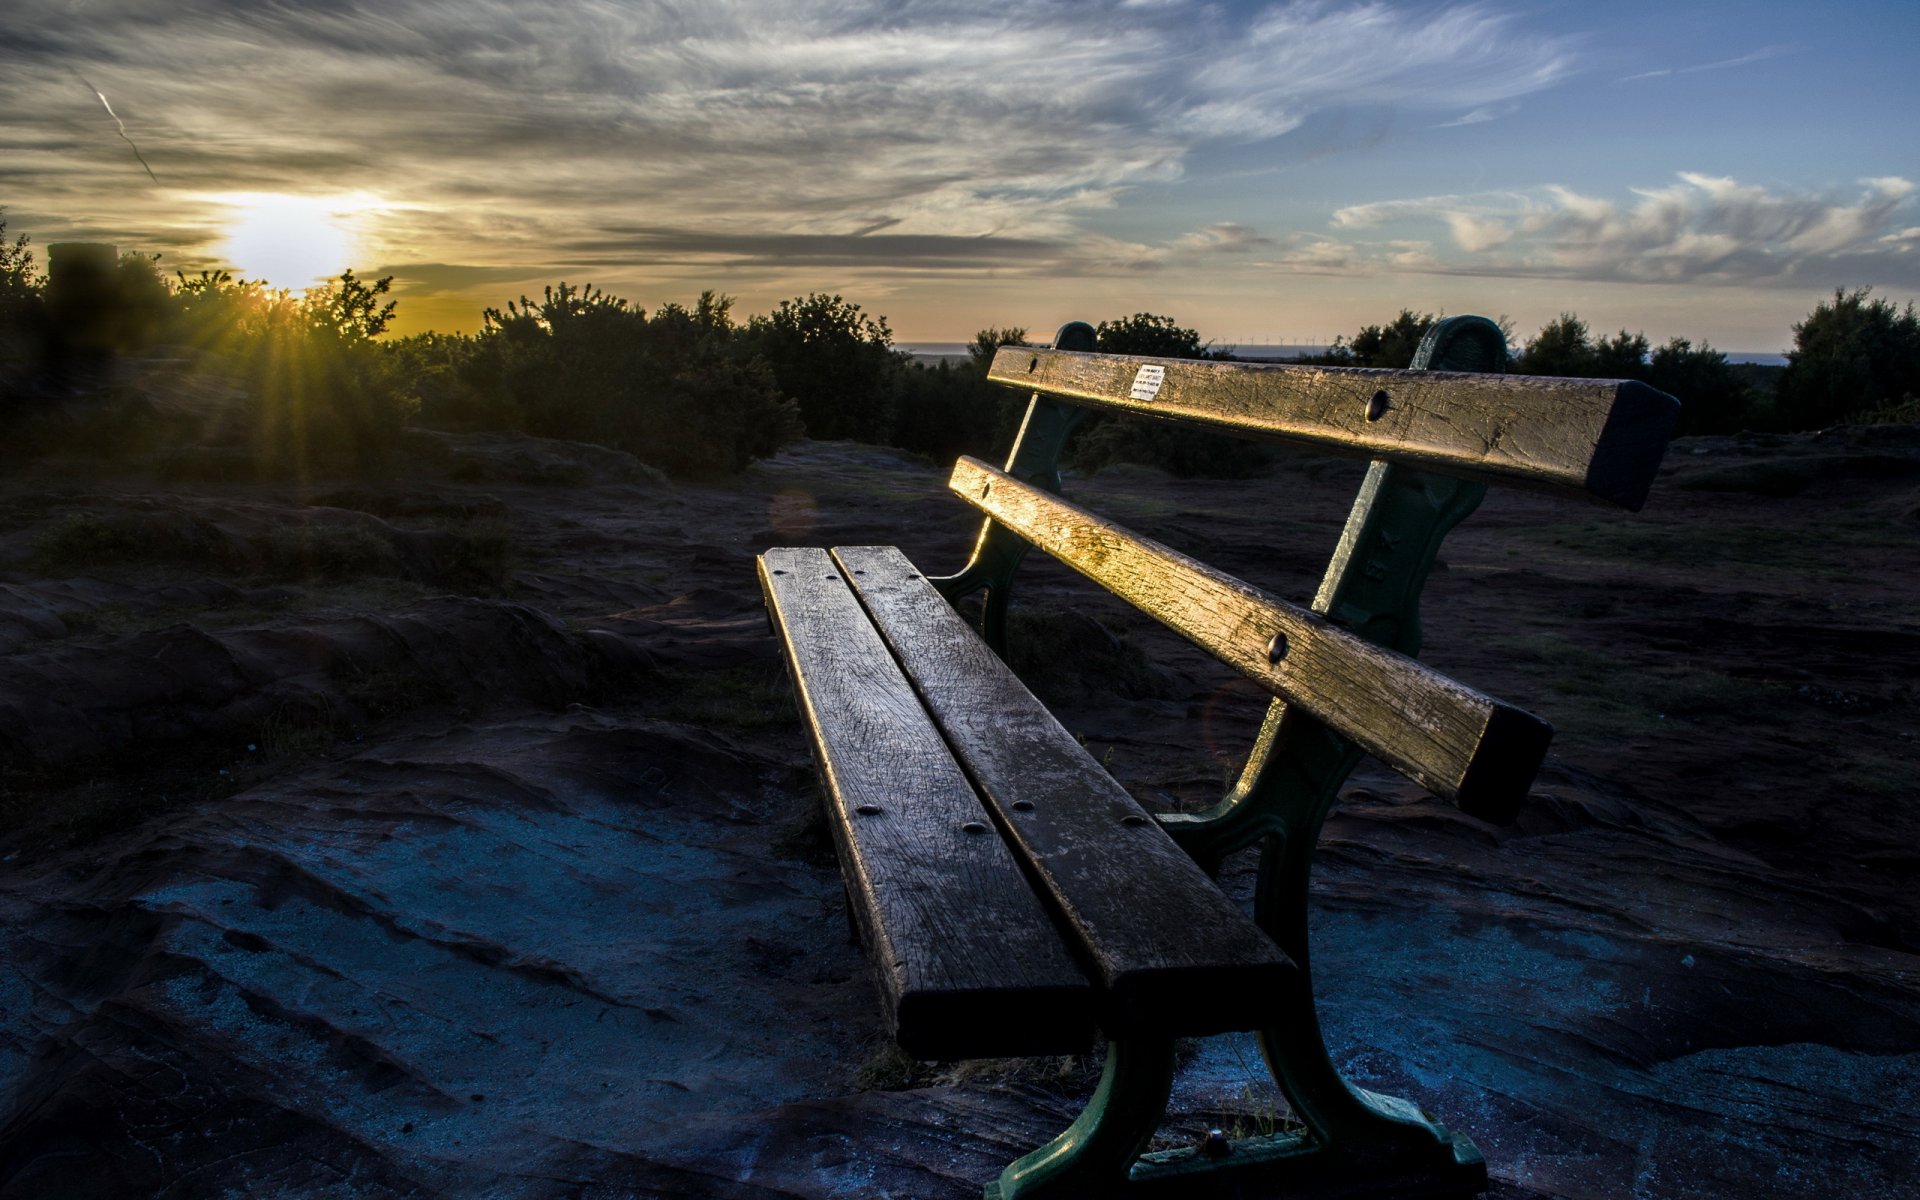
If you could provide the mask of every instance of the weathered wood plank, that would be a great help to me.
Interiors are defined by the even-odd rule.
[[[1637,381],[1583,379],[1159,359],[1004,346],[988,371],[990,380],[1095,405],[1216,426],[1233,432],[1309,444],[1334,452],[1422,464],[1434,470],[1491,481],[1516,482],[1582,494],[1638,511],[1677,423],[1678,401]]]
[[[759,556],[760,580],[786,654],[828,796],[829,815],[854,911],[876,969],[892,1032],[906,1053],[926,1059],[1079,1052],[1090,1044],[1095,1021],[1093,989],[1063,946],[1057,930],[901,671],[825,550],[777,548]]]
[[[843,546],[832,552],[959,760],[1063,920],[1084,946],[1084,962],[1104,993],[1100,1020],[1110,1036],[1195,1036],[1264,1027],[1275,1021],[1274,995],[1293,965],[1277,945],[1234,904],[1070,734],[896,548]]]
[[[949,487],[974,506],[1337,730],[1406,775],[1478,816],[1510,820],[1544,758],[1552,727],[1537,718],[1466,687],[1405,656],[1374,645],[1311,612],[1267,595],[1232,577],[969,458],[959,460]]]

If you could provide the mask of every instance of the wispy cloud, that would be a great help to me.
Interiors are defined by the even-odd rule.
[[[1174,243],[1176,247],[1185,250],[1214,253],[1243,254],[1275,243],[1273,239],[1239,223],[1218,222],[1183,235]]]
[[[1435,129],[1461,127],[1490,122],[1515,112],[1518,106],[1511,104],[1478,107],[1454,119],[1428,126]]]
[[[1416,22],[1383,3],[1277,2],[1233,9],[1195,1],[1062,3],[930,0],[870,13],[831,0],[565,5],[539,0],[338,0],[304,7],[211,0],[158,7],[133,0],[15,0],[0,34],[0,160],[14,209],[51,214],[136,244],[207,245],[213,213],[193,198],[213,191],[370,192],[391,202],[369,216],[372,255],[392,262],[585,264],[723,262],[745,271],[817,261],[880,270],[890,263],[964,272],[998,259],[1003,269],[1077,251],[1096,261],[1121,245],[1087,238],[1087,220],[1141,185],[1180,180],[1197,146],[1257,144],[1286,134],[1318,111],[1385,104],[1417,115],[1486,112],[1552,85],[1573,70],[1575,41],[1528,32],[1516,15],[1477,2],[1443,6]],[[125,151],[61,78],[81,70],[112,94],[168,188],[141,197],[127,190]],[[1186,250],[1243,249],[1223,224]]]
[[[1734,68],[1778,58],[1791,52],[1794,47],[1774,44],[1739,56],[1679,68],[1661,68],[1628,75],[1621,78],[1618,82],[1629,82],[1666,76],[1685,75]]]
[[[1781,192],[1723,177],[1683,171],[1672,185],[1632,190],[1630,201],[1587,195],[1563,186],[1472,195],[1443,195],[1360,204],[1335,211],[1331,226],[1356,233],[1406,224],[1441,224],[1451,240],[1453,253],[1435,258],[1428,269],[1444,273],[1718,285],[1822,287],[1851,282],[1878,282],[1911,286],[1920,281],[1920,256],[1898,257],[1912,246],[1917,230],[1902,226],[1916,199],[1916,184],[1898,176],[1860,180],[1853,191]],[[1375,261],[1380,254],[1355,253],[1358,260]]]

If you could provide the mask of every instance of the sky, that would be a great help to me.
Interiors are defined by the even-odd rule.
[[[1410,309],[1508,318],[1522,339],[1564,310],[1593,325],[1759,353],[1787,348],[1792,325],[1835,288],[1865,286],[1902,304],[1920,291],[1920,3],[1196,3],[1178,0],[896,2],[673,0],[10,0],[0,18],[0,197],[10,238],[109,241],[190,273],[220,267],[294,289],[350,266],[363,277],[394,276],[399,332],[476,329],[482,309],[558,281],[591,282],[646,309],[718,289],[747,314],[812,291],[834,292],[889,320],[897,341],[963,340],[985,326],[1021,326],[1042,337],[1065,321],[1162,312],[1219,344],[1323,341]]]

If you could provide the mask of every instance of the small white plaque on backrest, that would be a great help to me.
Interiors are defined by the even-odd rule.
[[[1139,368],[1133,381],[1130,395],[1132,399],[1139,401],[1153,401],[1162,387],[1165,369],[1163,365],[1149,364]]]

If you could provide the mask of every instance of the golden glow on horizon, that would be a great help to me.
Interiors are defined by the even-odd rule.
[[[356,215],[367,206],[361,198],[315,197],[268,193],[242,193],[216,197],[233,210],[227,236],[214,250],[241,278],[266,281],[275,287],[300,291],[339,276],[345,270],[359,265],[352,260],[361,247]]]

